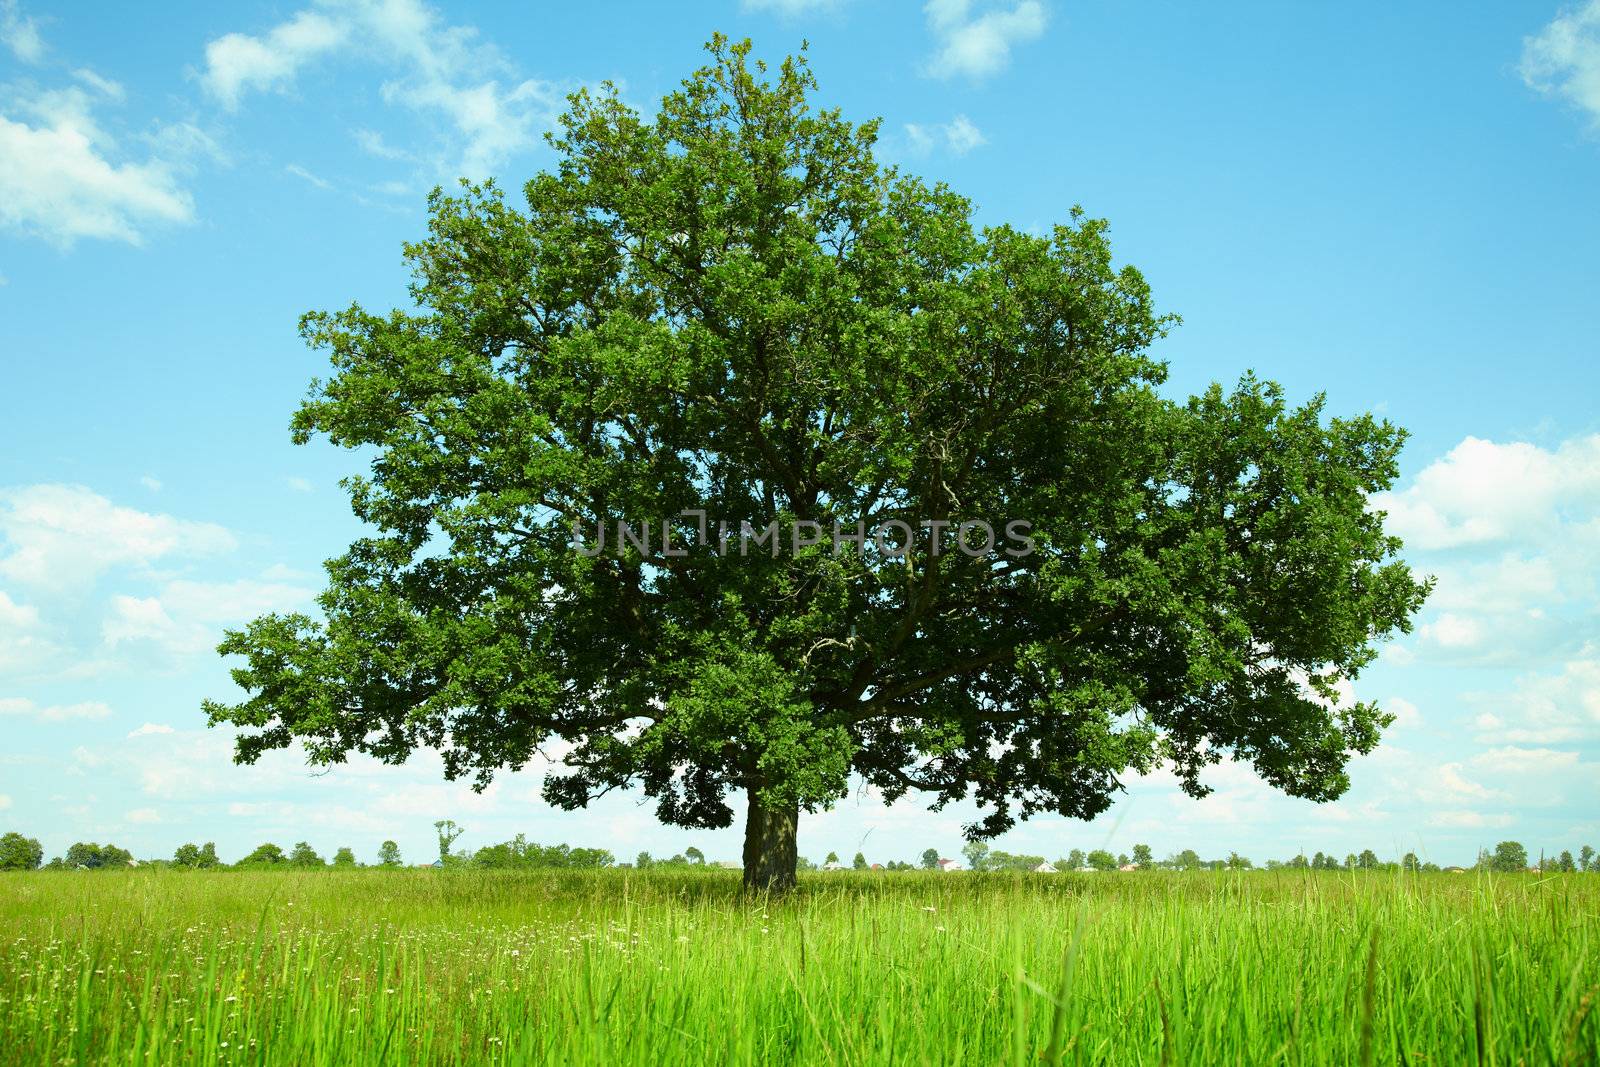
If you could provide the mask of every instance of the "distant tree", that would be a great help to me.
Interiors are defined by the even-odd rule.
[[[175,850],[172,862],[173,866],[181,868],[196,868],[199,864],[200,851],[198,846],[192,843],[185,843]]]
[[[71,870],[80,867],[91,869],[126,867],[132,863],[131,853],[112,844],[103,846],[93,843],[77,842],[69,848],[64,858],[64,865]]]
[[[1066,863],[1070,869],[1077,870],[1088,865],[1084,851],[1078,848],[1074,848],[1069,852]]]
[[[396,842],[392,840],[385,840],[380,846],[377,857],[380,866],[387,867],[397,867],[402,865],[402,859],[400,850]]]
[[[221,865],[217,853],[215,843],[209,841],[201,845],[195,866],[201,869],[213,869]]]
[[[640,869],[647,869],[653,866],[655,862],[649,851],[642,851],[636,855],[635,866]]]
[[[1226,862],[1227,868],[1233,870],[1247,870],[1253,867],[1252,861],[1248,858],[1236,852],[1231,852]]]
[[[34,870],[40,867],[43,859],[43,850],[39,841],[13,831],[0,836],[0,870]]]
[[[1560,854],[1557,864],[1557,869],[1562,872],[1567,873],[1573,873],[1577,868],[1571,852],[1567,850],[1563,850]]]
[[[1359,855],[1355,864],[1359,869],[1368,870],[1376,869],[1379,865],[1379,860],[1375,853],[1369,849],[1365,849]]]
[[[695,846],[691,846],[686,849],[684,854],[686,858],[691,864],[704,865],[705,861],[705,857],[702,851]]]
[[[326,865],[324,860],[312,847],[308,842],[302,841],[294,845],[287,859],[289,865],[299,868],[320,868]]]
[[[990,846],[982,840],[971,840],[964,844],[961,851],[967,862],[969,869],[976,871],[982,871],[987,869]]]
[[[1348,853],[1345,859],[1344,864],[1345,869],[1350,870],[1356,869],[1358,864],[1358,858],[1356,854],[1352,853]]]
[[[1199,869],[1202,864],[1201,857],[1192,849],[1184,849],[1174,857],[1172,863],[1175,868],[1182,870],[1190,870]]]
[[[335,867],[343,867],[347,868],[357,866],[357,862],[352,849],[347,846],[339,847],[331,863]]]
[[[1316,857],[1308,863],[1307,859],[1302,852],[1285,863],[1284,866],[1290,869],[1304,869],[1311,868],[1315,869],[1321,860],[1321,853],[1317,853]]]
[[[863,853],[858,851],[854,856],[852,862],[853,869],[858,870],[865,870],[869,868],[869,864]]]
[[[840,862],[838,854],[833,851],[829,851],[826,856],[824,861],[825,865],[837,864]]]
[[[1326,857],[1319,849],[1313,856],[1310,864],[1311,868],[1319,870],[1323,868]]]
[[[1408,852],[1402,857],[1401,864],[1401,868],[1408,872],[1417,872],[1420,868],[1420,860],[1414,852]]]
[[[439,859],[442,866],[449,863],[451,859],[450,849],[452,845],[464,832],[464,827],[460,826],[450,819],[444,819],[435,822],[439,848]]]
[[[941,858],[938,850],[933,848],[928,848],[921,853],[920,863],[921,867],[926,870],[932,870],[937,869],[939,859]]]
[[[1523,871],[1528,867],[1528,859],[1525,847],[1517,841],[1502,841],[1496,845],[1492,860],[1493,869],[1505,873]]]
[[[1105,871],[1114,870],[1117,866],[1115,857],[1109,851],[1102,849],[1097,849],[1089,852],[1086,858],[1087,865],[1098,871]]]
[[[1595,849],[1589,845],[1585,845],[1581,847],[1579,859],[1580,859],[1581,870],[1588,872],[1596,869],[1596,864],[1595,860],[1596,854]]]
[[[280,847],[270,842],[262,844],[238,862],[237,867],[252,867],[273,866],[285,863],[287,859]]]
[[[1132,856],[1132,862],[1142,869],[1148,869],[1153,866],[1153,855],[1150,846],[1145,844],[1136,844],[1133,849]]]
[[[797,871],[813,871],[817,869],[817,864],[809,858],[802,855],[797,855]]]

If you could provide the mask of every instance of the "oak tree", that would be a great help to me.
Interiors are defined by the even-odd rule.
[[[1347,789],[1346,761],[1373,748],[1389,718],[1371,703],[1338,704],[1334,695],[1417,610],[1424,595],[1368,501],[1394,480],[1403,431],[1371,416],[1328,417],[1321,397],[1293,407],[1277,386],[1252,376],[1183,401],[1162,391],[1167,368],[1149,349],[1170,328],[1138,270],[1114,264],[1105,224],[1078,211],[1044,234],[976,223],[969,200],[877,161],[877,126],[813,107],[815,82],[802,56],[771,70],[719,36],[707,62],[647,118],[612,91],[577,93],[551,140],[555,163],[510,198],[493,182],[432,194],[427,236],[406,248],[416,307],[382,314],[357,307],[306,316],[302,334],[333,361],[292,420],[296,442],[319,435],[371,458],[370,472],[347,481],[354,512],[371,530],[330,563],[318,614],[268,615],[225,637],[243,699],[207,704],[212,722],[236,724],[239,761],[298,742],[317,765],[362,754],[397,763],[422,746],[442,753],[446,775],[480,785],[562,743],[543,795],[569,810],[613,789],[640,788],[670,825],[723,828],[744,809],[746,885],[782,889],[793,883],[799,818],[845,796],[855,775],[893,801],[916,791],[938,806],[969,797],[985,812],[967,833],[988,838],[1039,811],[1089,819],[1110,805],[1126,775],[1165,765],[1197,796],[1205,767],[1229,756],[1291,795],[1327,801]],[[1027,535],[968,551],[983,527]]]

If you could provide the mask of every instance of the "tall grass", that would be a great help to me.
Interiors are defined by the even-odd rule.
[[[19,1063],[523,1064],[938,1064],[1137,1063],[1141,1064],[1600,1063],[1600,877],[1278,873],[1061,875],[847,874],[803,876],[800,891],[779,902],[742,897],[733,872],[538,874],[417,871],[300,873],[45,872],[0,877],[0,1060]]]

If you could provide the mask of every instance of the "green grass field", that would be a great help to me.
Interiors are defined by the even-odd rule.
[[[790,899],[764,904],[740,896],[735,872],[539,874],[410,871],[333,873],[68,872],[0,875],[0,1060],[10,1063],[553,1064],[808,1064],[1263,1063],[1596,1064],[1600,1053],[1600,877],[1279,873],[1058,875],[810,874]]]

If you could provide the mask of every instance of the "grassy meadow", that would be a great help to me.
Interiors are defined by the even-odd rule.
[[[1600,1048],[1600,876],[1285,872],[1064,875],[810,874],[789,899],[765,902],[740,895],[736,871],[536,873],[401,871],[219,873],[135,870],[119,872],[41,872],[0,876],[0,1063],[524,1064],[603,1065],[824,1064],[1597,1064]]]

